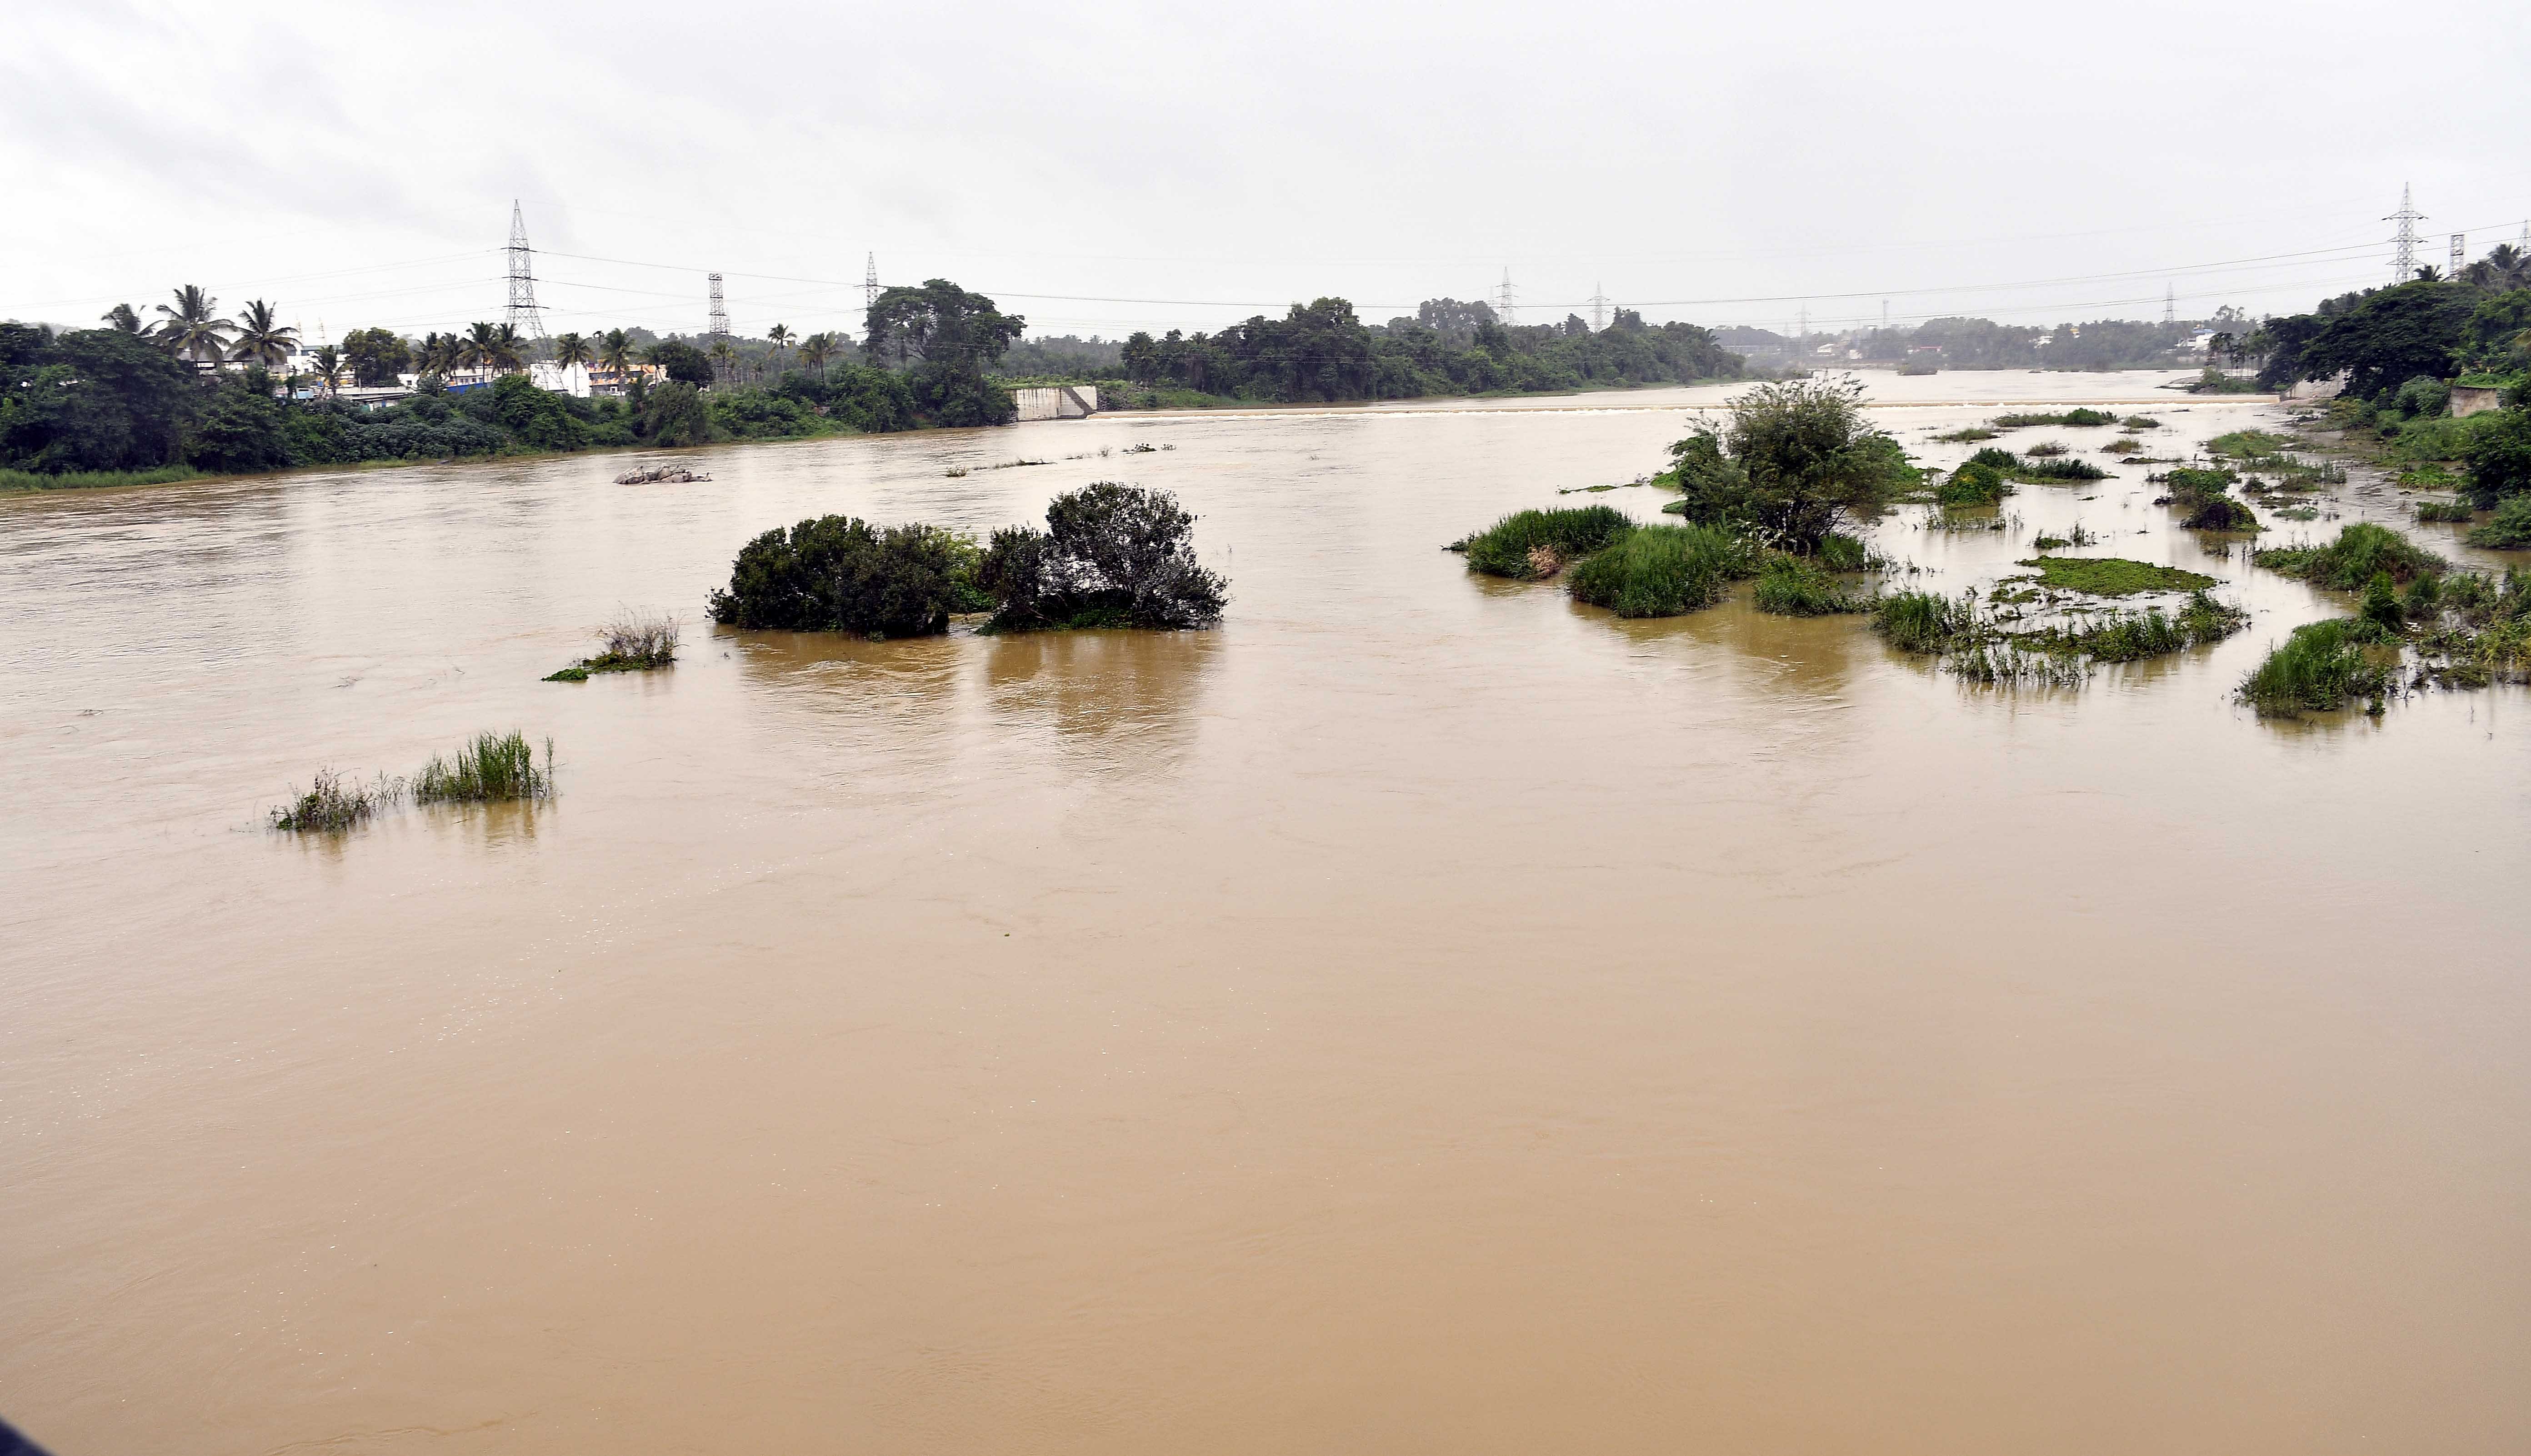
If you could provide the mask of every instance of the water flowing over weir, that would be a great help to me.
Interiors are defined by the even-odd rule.
[[[2085,485],[2022,485],[2010,532],[1934,532],[1903,509],[1874,540],[1953,590],[2079,520],[2109,553],[2204,572],[2253,616],[2239,637],[2050,691],[1973,689],[1884,646],[1858,619],[1762,617],[1745,599],[1680,618],[1619,622],[1547,587],[1474,579],[1440,545],[1518,507],[1602,501],[1657,521],[1657,491],[1553,492],[1634,478],[1718,389],[1380,410],[1142,417],[704,451],[702,482],[618,485],[612,455],[0,500],[0,733],[17,767],[0,856],[0,1409],[56,1451],[802,1449],[871,1452],[1674,1451],[2521,1450],[2531,1439],[2531,1072],[2521,913],[2531,789],[2518,688],[2403,699],[2384,716],[2261,723],[2230,690],[2291,626],[2347,608],[2177,532],[2133,466]],[[1233,599],[1219,631],[864,642],[713,629],[699,608],[750,535],[825,511],[989,531],[1099,477],[1176,490]],[[556,740],[560,795],[541,804],[408,809],[341,838],[274,836],[259,817],[316,766],[399,772],[485,728]],[[2161,376],[1954,375],[1888,380],[1883,420],[1911,450],[2011,404],[2111,402],[2161,417],[2158,457],[2278,412],[2155,392]],[[625,604],[686,617],[674,669],[545,684]],[[2393,493],[2340,486],[2347,518],[2393,519]]]

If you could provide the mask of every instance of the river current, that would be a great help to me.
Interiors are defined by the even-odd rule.
[[[1938,532],[1904,507],[1873,538],[1943,590],[2010,572],[2034,533],[2083,523],[2110,553],[2207,571],[2254,619],[2235,639],[2053,691],[1974,688],[1884,647],[1859,618],[1773,619],[1739,600],[1681,619],[1619,622],[1547,587],[1472,579],[1442,545],[1517,507],[1603,501],[1656,521],[1659,492],[1555,493],[1648,473],[1718,389],[1507,403],[1093,420],[685,452],[708,483],[614,485],[637,456],[478,463],[0,500],[0,1412],[64,1456],[128,1451],[1539,1452],[2518,1452],[2531,1444],[2530,764],[2519,688],[2396,698],[2384,715],[2263,723],[2230,693],[2290,627],[2347,606],[2176,531],[2134,466],[2086,486],[2021,486],[2004,532]],[[1234,597],[1218,631],[864,642],[713,628],[700,608],[749,536],[825,511],[989,531],[1101,477],[1176,490]],[[403,810],[340,838],[275,835],[261,817],[316,767],[403,773],[480,729],[554,739],[562,793],[540,808]],[[2152,412],[2156,456],[2280,416],[2277,405],[2174,396],[2157,375],[1876,378],[1880,420],[1928,462],[1963,454],[1930,437],[2034,400]],[[548,685],[619,605],[679,612],[686,645],[673,670]],[[2396,490],[2360,470],[2331,512],[2399,523]],[[2419,539],[2483,566],[2444,526]]]

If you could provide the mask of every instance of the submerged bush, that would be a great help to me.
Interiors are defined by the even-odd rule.
[[[2399,532],[2370,522],[2346,525],[2335,539],[2326,546],[2301,545],[2257,551],[2253,563],[2286,576],[2303,579],[2317,585],[2350,591],[2362,589],[2376,572],[2386,573],[2395,582],[2406,582],[2421,574],[2442,573],[2446,564],[2442,558],[2415,545]]]
[[[1458,543],[1451,548],[1465,552],[1469,570],[1494,576],[1531,581],[1553,575],[1566,564],[1602,549],[1634,527],[1624,512],[1603,504],[1581,507],[1521,511],[1504,517],[1492,527]]]
[[[1771,615],[1813,616],[1870,610],[1872,604],[1838,583],[1817,562],[1780,553],[1769,554],[1758,574],[1754,594],[1758,609]]]
[[[2425,500],[2415,504],[2415,520],[2421,524],[2466,524],[2472,521],[2475,513],[2469,504],[2459,501],[2448,502]]]
[[[548,676],[545,681],[581,682],[593,674],[648,670],[673,664],[682,629],[672,616],[626,610],[600,630],[601,652]]]
[[[2293,716],[2305,711],[2325,711],[2342,706],[2349,699],[2381,693],[2387,675],[2368,661],[2351,637],[2348,619],[2331,619],[2297,628],[2284,644],[2274,649],[2263,663],[2245,678],[2237,694],[2262,716]]]
[[[1715,604],[1728,592],[1730,583],[1753,572],[1750,548],[1735,534],[1717,527],[1691,525],[1637,527],[1573,569],[1568,578],[1568,590],[1576,600],[1607,609],[1621,617],[1638,618],[1675,615]]]
[[[319,768],[312,777],[310,788],[286,805],[270,811],[269,822],[275,830],[298,832],[339,831],[354,827],[393,805],[402,795],[402,781],[382,775],[370,785],[344,779],[329,768]]]
[[[2489,524],[2473,529],[2466,536],[2467,544],[2484,549],[2516,549],[2531,548],[2531,495],[2516,495],[2502,501]]]
[[[972,543],[940,529],[919,525],[880,529],[859,519],[831,515],[768,531],[742,548],[734,564],[730,588],[709,593],[707,610],[715,622],[738,627],[849,632],[877,639],[943,633],[962,596],[962,579],[973,580],[975,553]]]
[[[2181,523],[2185,529],[2223,532],[2257,532],[2262,529],[2255,514],[2243,503],[2226,496],[2217,496],[2198,506]]]
[[[1917,486],[1922,478],[1897,442],[1879,429],[1863,413],[1861,383],[1850,380],[1792,380],[1759,386],[1731,401],[1728,425],[1721,431],[1704,423],[1669,448],[1674,465],[1656,479],[1684,493],[1676,511],[1699,525],[1723,527],[1774,547],[1807,552],[1847,519],[1876,517],[1900,492]]]
[[[506,735],[481,734],[447,758],[434,756],[414,778],[412,793],[417,805],[438,802],[462,803],[546,799],[552,796],[554,785],[552,739],[546,739],[544,767],[538,768],[534,752],[521,734],[514,732]]]
[[[2140,613],[2112,613],[2072,628],[2030,634],[2025,640],[2052,651],[2084,655],[2103,663],[2135,661],[2223,640],[2247,625],[2247,614],[2200,589],[2174,614],[2152,607]]]
[[[2109,473],[2084,459],[2068,458],[2026,460],[2017,473],[2019,478],[2033,481],[2089,480],[2109,478]]]
[[[1867,542],[1855,536],[1840,532],[1831,532],[1823,536],[1818,545],[1817,559],[1821,566],[1832,572],[1857,572],[1871,570],[1882,564]]]
[[[2060,441],[2049,440],[2027,447],[2024,453],[2028,456],[2036,458],[2061,457],[2069,453],[2069,447]]]
[[[1190,540],[1195,518],[1167,491],[1101,481],[1056,497],[1047,507],[1045,532],[1023,526],[997,530],[976,568],[976,579],[994,602],[993,630],[1014,631],[1053,628],[1125,627],[1164,630],[1197,629],[1217,624],[1227,600],[1227,581],[1199,563]]]

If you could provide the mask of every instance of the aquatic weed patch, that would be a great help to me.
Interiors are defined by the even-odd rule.
[[[1817,616],[1867,611],[1873,607],[1871,599],[1839,583],[1817,562],[1776,552],[1768,556],[1759,571],[1754,591],[1754,602],[1760,611],[1774,615]]]
[[[1520,511],[1504,517],[1493,526],[1452,544],[1448,549],[1465,553],[1469,571],[1518,580],[1537,580],[1551,576],[1569,562],[1602,550],[1633,528],[1633,522],[1622,512],[1604,504],[1580,507]]]
[[[403,795],[403,781],[383,775],[369,783],[343,778],[330,768],[317,768],[308,791],[294,795],[290,802],[269,812],[269,824],[276,830],[291,832],[338,832],[359,826],[394,805]]]
[[[2254,564],[2289,577],[2343,590],[2361,590],[2376,573],[2386,573],[2395,582],[2404,583],[2421,574],[2440,573],[2446,569],[2444,558],[2415,545],[2400,532],[2373,523],[2353,523],[2342,528],[2337,537],[2326,545],[2299,544],[2257,551],[2252,558]]]
[[[2380,695],[2387,685],[2387,672],[2370,660],[2354,639],[2348,619],[2330,619],[2298,628],[2244,679],[2236,694],[2262,716],[2297,716],[2306,711],[2323,711],[2340,708],[2351,699]]]
[[[555,790],[553,740],[545,739],[544,764],[539,768],[534,751],[520,732],[504,734],[482,733],[448,756],[434,756],[413,779],[412,792],[415,803],[477,803],[549,799]]]
[[[2112,557],[2075,557],[2049,555],[2019,561],[2019,565],[2037,570],[2040,585],[2051,589],[2102,596],[2119,596],[2151,591],[2197,590],[2217,585],[2214,578],[2182,569]]]
[[[547,676],[543,682],[583,682],[592,675],[648,670],[672,665],[681,638],[681,627],[673,616],[625,610],[599,631],[600,652]]]
[[[1677,615],[1715,604],[1726,594],[1731,583],[1756,572],[1755,551],[1736,534],[1716,527],[1689,525],[1635,527],[1576,566],[1568,576],[1567,588],[1575,600],[1609,610],[1621,617],[1638,618]]]

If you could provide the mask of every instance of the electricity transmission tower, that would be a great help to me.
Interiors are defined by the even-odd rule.
[[[2165,308],[2163,317],[2163,324],[2167,325],[2175,323],[2175,283],[2166,284]]]
[[[1607,325],[1609,301],[1604,295],[1604,291],[1602,285],[1595,283],[1595,292],[1590,301],[1592,309],[1591,326],[1594,331],[1603,329]]]
[[[714,339],[726,339],[730,332],[728,316],[725,308],[723,294],[723,275],[717,272],[708,273],[709,301],[708,335]]]
[[[2384,219],[2396,222],[2397,229],[2393,239],[2393,286],[2410,281],[2414,276],[2416,268],[2416,247],[2418,240],[2415,224],[2426,216],[2414,210],[2410,187],[2404,183],[2400,210]]]
[[[508,299],[505,322],[524,340],[543,337],[540,311],[534,298],[530,248],[519,201],[514,198],[513,218],[506,252],[508,260]]]
[[[1492,302],[1498,322],[1506,326],[1516,323],[1515,303],[1515,292],[1507,266]]]
[[[873,252],[866,254],[866,277],[864,286],[866,309],[874,307],[880,292],[880,286],[876,270]]]
[[[2465,256],[2465,235],[2460,233],[2450,234],[2447,278],[2457,279],[2463,268]]]

